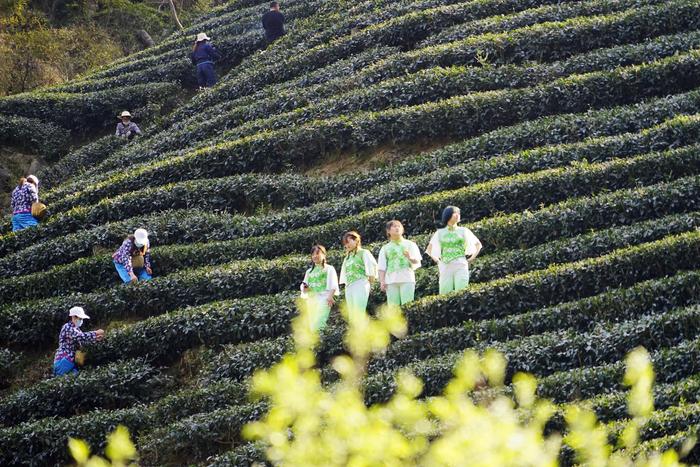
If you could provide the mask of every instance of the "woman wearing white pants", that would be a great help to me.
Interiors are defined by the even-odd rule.
[[[360,235],[354,231],[344,233],[342,240],[343,245],[346,251],[346,255],[341,267],[340,278],[340,284],[345,284],[345,295],[348,314],[349,319],[352,320],[359,315],[366,313],[371,284],[377,278],[377,263],[371,252],[362,248]]]
[[[397,220],[391,220],[386,225],[386,234],[390,241],[380,249],[378,261],[379,278],[381,289],[387,296],[388,305],[402,306],[414,300],[416,280],[414,270],[420,267],[422,258],[418,246],[413,242],[404,238],[404,228],[401,222]]]
[[[478,239],[468,228],[457,226],[461,219],[459,207],[449,206],[443,210],[442,217],[443,228],[438,229],[432,237],[426,251],[438,264],[439,274],[439,294],[445,294],[453,291],[465,289],[469,283],[469,263],[474,261],[483,246]]]
[[[334,297],[339,294],[338,277],[334,267],[326,263],[326,250],[324,246],[320,245],[314,245],[311,251],[312,267],[306,271],[301,287],[301,298],[308,300],[310,305],[309,316],[309,325],[312,330],[317,331],[323,329],[327,322],[331,308],[334,304]]]

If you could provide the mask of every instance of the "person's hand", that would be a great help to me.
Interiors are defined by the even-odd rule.
[[[104,330],[100,329],[99,329],[95,331],[97,341],[101,341],[104,337],[105,333]]]
[[[380,288],[382,292],[386,292],[386,283],[383,281],[381,281],[380,284]]]
[[[129,274],[131,283],[132,282],[137,282],[138,280],[137,276],[132,272],[130,273]]]
[[[403,250],[403,255],[408,259],[410,260],[411,259],[410,256],[410,252],[406,249]]]
[[[147,273],[150,275],[152,275],[152,269],[149,267],[147,267],[145,268]]]
[[[304,282],[302,282],[302,285],[303,289],[305,292],[309,290],[309,288],[310,288],[308,284]]]
[[[335,304],[335,301],[333,296],[332,295],[328,297],[327,302],[328,306],[331,307]]]

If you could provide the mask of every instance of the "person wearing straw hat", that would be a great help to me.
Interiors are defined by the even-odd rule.
[[[482,244],[469,228],[457,226],[461,219],[460,209],[455,206],[448,206],[443,210],[441,228],[436,231],[430,241],[426,253],[438,264],[439,276],[439,293],[443,294],[467,288],[469,283],[469,263],[473,262],[480,252]]]
[[[78,347],[90,343],[102,340],[104,337],[104,330],[100,329],[89,332],[84,332],[80,329],[84,320],[89,318],[82,307],[77,306],[70,308],[69,313],[70,321],[63,325],[59,334],[59,346],[54,359],[53,370],[54,376],[59,376],[78,373],[76,362],[76,352]]]
[[[115,267],[121,279],[125,283],[151,280],[152,274],[150,252],[150,244],[147,230],[140,228],[135,230],[134,234],[127,237],[123,242],[120,248],[112,256]]]
[[[115,136],[127,138],[129,141],[136,135],[142,135],[142,133],[138,126],[133,122],[131,120],[132,115],[127,111],[123,111],[118,118],[121,120],[117,125],[116,129]]]
[[[11,197],[12,221],[12,231],[14,232],[38,225],[38,219],[34,216],[32,211],[33,205],[39,201],[38,194],[38,179],[33,175],[20,178],[17,187],[12,190]]]
[[[191,56],[191,61],[196,67],[198,84],[200,89],[208,87],[212,87],[216,84],[217,80],[216,74],[214,68],[214,61],[221,59],[221,54],[209,43],[210,39],[205,33],[198,33]]]

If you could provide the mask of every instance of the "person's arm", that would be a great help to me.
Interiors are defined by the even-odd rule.
[[[427,248],[426,253],[437,263],[439,263],[441,256],[441,246],[439,240],[439,235],[437,231],[436,231],[431,238]]]
[[[368,279],[370,283],[372,283],[377,280],[378,276],[377,267],[377,263],[374,257],[370,251],[363,249],[364,253],[363,261],[365,266],[365,272]]]
[[[148,274],[152,274],[152,268],[150,250],[150,242],[146,247],[146,251],[144,255],[144,266]]]
[[[136,134],[141,135],[142,135],[142,133],[140,129],[137,124],[133,123],[133,125],[132,129]]]
[[[381,290],[386,292],[386,285],[385,281],[387,265],[386,262],[386,256],[385,245],[380,250],[377,263],[378,275]]]
[[[120,123],[118,123],[116,127],[115,136],[120,136]]]
[[[29,189],[31,202],[34,203],[39,201],[38,194],[38,187],[33,186],[35,185],[30,185]]]
[[[87,344],[92,343],[97,341],[97,331],[84,332],[76,327],[72,326],[71,329],[71,338],[81,346]]]
[[[335,304],[334,296],[339,294],[338,287],[338,281],[337,274],[334,267],[330,265],[326,265],[327,279],[326,289],[328,293],[327,304],[331,307]]]
[[[339,276],[339,284],[346,284],[347,286],[346,269],[346,259],[344,258],[341,266],[341,270]]]
[[[332,295],[336,295],[334,296],[340,295],[338,280],[338,275],[335,269],[332,265],[328,265],[328,273],[327,286],[327,290],[332,291]]]
[[[418,247],[415,242],[410,241],[410,244],[408,250],[408,254],[407,258],[410,260],[411,266],[414,270],[420,268],[422,260],[422,256]]]
[[[470,229],[466,229],[466,248],[465,254],[470,254],[467,261],[471,262],[474,261],[479,254],[482,248],[482,244],[480,241],[473,233]]]
[[[218,49],[212,46],[210,46],[211,54],[215,62],[221,59],[222,57],[222,55]]]
[[[114,259],[125,268],[127,272],[133,281],[136,277],[133,271],[131,256],[131,243],[129,239],[125,239],[121,246],[114,256]]]
[[[305,298],[307,297],[308,285],[308,277],[311,270],[312,269],[306,269],[304,277],[302,282],[300,285],[301,294],[301,298]]]

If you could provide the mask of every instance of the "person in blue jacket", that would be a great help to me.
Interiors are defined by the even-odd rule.
[[[214,61],[221,59],[221,55],[208,41],[211,39],[204,33],[198,33],[191,57],[192,63],[197,67],[197,78],[200,89],[206,87],[212,87],[216,84],[217,80],[214,68]]]

